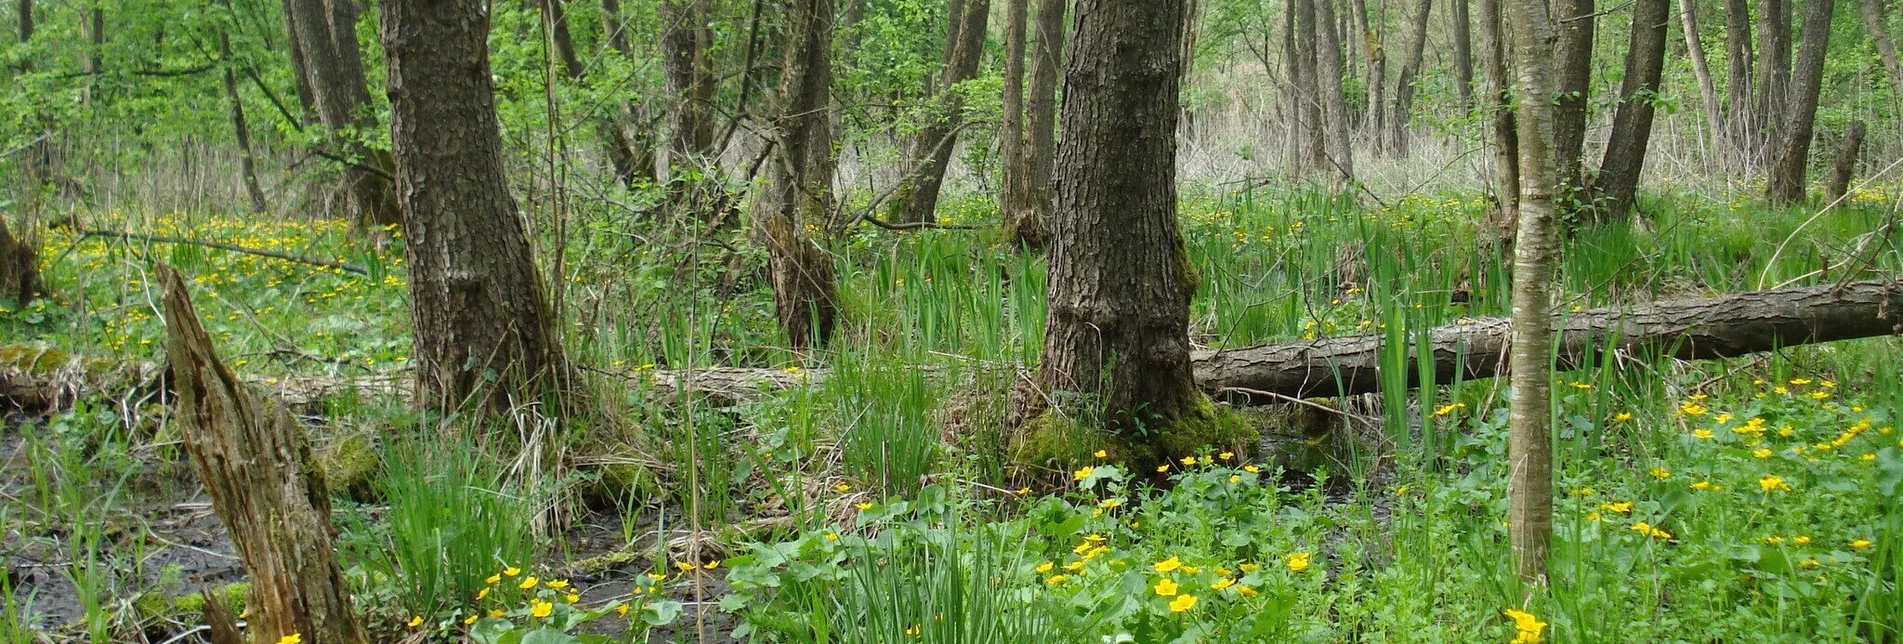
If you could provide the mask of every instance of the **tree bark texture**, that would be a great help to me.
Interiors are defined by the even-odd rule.
[[[990,0],[954,0],[945,53],[945,64],[939,77],[928,120],[909,141],[910,172],[894,203],[896,210],[894,220],[905,223],[930,223],[935,221],[935,211],[946,171],[956,146],[957,133],[962,122],[963,100],[956,90],[956,84],[975,78],[981,61],[989,14]]]
[[[1890,77],[1893,92],[1903,95],[1903,57],[1900,57],[1896,44],[1889,34],[1885,21],[1886,11],[1883,0],[1860,0],[1861,15],[1866,29],[1876,46],[1884,66]]]
[[[715,126],[712,103],[715,86],[712,54],[713,38],[711,0],[666,0],[661,3],[662,42],[667,94],[669,99],[670,152],[683,159],[699,159],[710,153],[715,143]]]
[[[777,316],[791,346],[797,350],[823,345],[831,338],[837,314],[836,279],[831,257],[812,240],[810,233],[828,225],[833,209],[831,193],[834,163],[829,105],[832,79],[830,53],[832,44],[833,4],[830,0],[791,0],[787,9],[780,93],[781,115],[773,122],[778,138],[764,191],[755,206],[756,235],[767,247]]]
[[[356,159],[356,164],[343,167],[340,191],[355,222],[363,228],[399,223],[403,220],[391,184],[363,166],[388,170],[389,164],[381,152],[364,145],[350,131],[366,132],[375,126],[374,118],[364,110],[370,101],[357,44],[355,27],[357,12],[353,0],[286,0],[287,17],[305,67],[300,74],[309,85],[312,106],[337,152]]]
[[[1290,44],[1297,73],[1292,78],[1295,88],[1296,103],[1294,109],[1299,116],[1295,133],[1299,158],[1299,171],[1304,174],[1321,171],[1328,167],[1326,141],[1324,130],[1322,100],[1319,91],[1318,49],[1319,31],[1314,3],[1303,0],[1299,0],[1289,3],[1294,20],[1293,39]]]
[[[1018,243],[1027,247],[1041,248],[1049,244],[1052,203],[1052,183],[1055,161],[1057,117],[1057,94],[1064,68],[1066,0],[1038,0],[1037,11],[1033,25],[1028,93],[1026,97],[1025,140],[1020,159],[1006,159],[1007,164],[1017,163],[1021,169],[1016,173],[1023,185],[1019,210],[1005,213],[1013,236]]]
[[[1751,114],[1749,150],[1753,168],[1776,163],[1776,154],[1771,148],[1781,142],[1784,122],[1788,117],[1786,106],[1791,93],[1791,54],[1792,0],[1762,0],[1759,6],[1761,13],[1758,23],[1758,44]]]
[[[1000,210],[1005,226],[1013,237],[1018,237],[1016,217],[1026,210],[1031,181],[1025,166],[1025,90],[1030,0],[1006,0],[1005,53],[1002,104],[1002,120],[1000,128],[1000,153],[1003,162]]]
[[[1389,120],[1389,148],[1395,156],[1405,158],[1408,152],[1406,137],[1410,126],[1412,106],[1424,59],[1424,54],[1429,32],[1429,21],[1434,0],[1420,0],[1410,23],[1412,30],[1405,59],[1397,77],[1394,90],[1395,98]]]
[[[1715,84],[1701,37],[1701,31],[1697,17],[1694,0],[1679,0],[1679,10],[1684,38],[1706,116],[1710,140],[1707,146],[1717,158],[1724,159],[1730,156],[1726,133],[1724,111],[1715,88]],[[1724,167],[1722,160],[1720,167]]]
[[[572,379],[518,209],[508,190],[487,47],[488,21],[483,0],[385,0],[382,7],[382,38],[388,62],[392,136],[400,197],[409,219],[406,230],[418,403],[448,411],[473,401],[484,410],[503,411],[571,393]]]
[[[1729,168],[1735,172],[1744,173],[1755,166],[1756,147],[1753,142],[1761,126],[1754,115],[1752,100],[1755,78],[1751,75],[1754,64],[1751,17],[1748,0],[1726,0],[1727,108],[1725,125],[1729,150]]]
[[[214,507],[243,560],[250,586],[246,607],[253,641],[270,642],[295,633],[311,644],[363,644],[369,639],[353,611],[331,543],[334,534],[327,486],[300,425],[280,404],[253,392],[219,359],[198,318],[183,278],[167,265],[155,270],[162,285],[167,337],[166,347],[177,394],[177,409],[185,443]]]
[[[1386,117],[1386,57],[1382,22],[1385,12],[1371,18],[1368,13],[1365,0],[1353,0],[1355,11],[1363,28],[1362,32],[1367,91],[1366,102],[1366,113],[1362,127],[1366,139],[1377,153],[1386,153]]]
[[[1183,0],[1081,0],[1077,3],[1076,44],[1066,80],[1063,114],[1065,137],[1059,148],[1042,381],[1049,390],[1094,394],[1107,426],[1121,433],[1145,426],[1159,433],[1135,442],[1167,448],[1169,423],[1193,411],[1201,397],[1192,380],[1187,323],[1189,301],[1195,287],[1177,222],[1176,139],[1179,113],[1180,25],[1185,7]]]
[[[1783,115],[1780,140],[1767,189],[1767,197],[1773,204],[1794,204],[1805,200],[1809,154],[1821,89],[1835,0],[1810,0],[1806,5],[1801,46],[1796,67],[1792,76],[1790,102]]]
[[[1345,72],[1333,0],[1307,0],[1312,6],[1317,19],[1317,92],[1321,103],[1324,146],[1326,153],[1325,168],[1336,190],[1344,190],[1355,176],[1350,135],[1350,118],[1343,88],[1343,81]]]
[[[1555,121],[1565,101],[1552,101],[1553,87],[1548,83],[1556,76],[1564,80],[1568,72],[1556,70],[1554,55],[1566,64],[1565,52],[1589,58],[1590,37],[1584,50],[1557,44],[1553,23],[1543,2],[1508,2],[1507,19],[1514,36],[1514,57],[1518,105],[1517,120],[1521,175],[1518,229],[1515,240],[1510,327],[1509,464],[1509,534],[1515,567],[1522,579],[1536,585],[1544,583],[1552,533],[1551,393],[1552,281],[1557,248],[1557,204],[1563,187],[1557,169],[1560,164],[1578,167],[1577,157],[1558,157],[1554,148],[1561,127]],[[1571,0],[1574,11],[1591,12],[1590,0]]]
[[[228,30],[221,24],[217,30],[217,40],[223,87],[236,142],[239,147],[239,157],[241,177],[253,213],[265,213],[268,209],[267,201],[257,179],[256,166],[251,144],[249,128],[237,84]],[[225,12],[230,12],[229,0],[216,0],[215,5]]]
[[[1497,210],[1489,217],[1488,230],[1498,239],[1511,241],[1517,221],[1519,190],[1519,163],[1516,120],[1513,112],[1512,80],[1508,73],[1506,58],[1509,48],[1509,35],[1503,21],[1501,0],[1479,0],[1479,19],[1486,48],[1483,63],[1487,103],[1491,118],[1493,165],[1492,189]]]
[[[1671,0],[1636,0],[1633,11],[1631,34],[1620,91],[1620,101],[1615,111],[1611,132],[1597,173],[1591,181],[1589,214],[1594,220],[1604,221],[1623,217],[1635,208],[1637,188],[1641,178],[1650,141],[1662,73],[1670,19]]]
[[[11,298],[17,307],[24,307],[43,292],[39,274],[39,260],[35,242],[30,233],[24,233],[20,238],[13,235],[4,216],[0,216],[0,297]]]
[[[1551,52],[1553,79],[1545,85],[1554,92],[1549,100],[1553,101],[1551,130],[1556,183],[1562,210],[1569,212],[1573,209],[1570,202],[1581,197],[1584,145],[1591,100],[1591,81],[1596,21],[1594,0],[1554,0],[1551,21],[1557,39]]]
[[[1850,182],[1855,176],[1863,145],[1866,129],[1864,121],[1858,120],[1850,123],[1841,142],[1834,164],[1832,178],[1826,189],[1826,200],[1834,202],[1843,197],[1848,190]]]
[[[1453,28],[1453,62],[1458,100],[1462,113],[1471,110],[1474,105],[1473,98],[1474,81],[1472,55],[1471,21],[1469,7],[1470,0],[1448,0]]]

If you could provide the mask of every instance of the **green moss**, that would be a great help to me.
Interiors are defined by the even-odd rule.
[[[1250,418],[1197,393],[1187,408],[1172,418],[1162,419],[1136,432],[1112,432],[1069,415],[1048,411],[1029,421],[1020,431],[1014,451],[1014,459],[1019,465],[1071,467],[1078,464],[1107,461],[1124,465],[1133,472],[1147,472],[1157,464],[1183,456],[1210,451],[1232,451],[1243,454],[1251,453],[1261,434]],[[1105,458],[1096,458],[1095,453],[1100,450],[1106,453]]]
[[[332,495],[345,495],[359,499],[371,498],[371,482],[381,465],[381,459],[370,436],[364,433],[348,433],[335,436],[319,454],[318,461],[325,478],[326,486]]]
[[[171,619],[183,616],[195,616],[203,612],[205,596],[196,592],[173,596],[163,591],[153,591],[141,595],[134,603],[135,608],[147,619]],[[244,613],[249,586],[248,582],[236,582],[212,589],[211,593],[233,616]]]

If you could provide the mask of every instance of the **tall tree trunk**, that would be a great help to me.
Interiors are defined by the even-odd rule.
[[[1754,65],[1751,18],[1748,0],[1726,0],[1727,90],[1726,103],[1727,107],[1725,128],[1727,135],[1729,170],[1744,175],[1755,165],[1755,147],[1753,141],[1759,128],[1752,104],[1754,80],[1751,71]]]
[[[911,171],[893,204],[897,222],[928,223],[935,221],[935,211],[946,171],[956,146],[957,133],[962,123],[963,101],[954,88],[959,83],[975,78],[982,56],[991,0],[951,0],[953,12],[946,42],[945,65],[938,80],[929,121],[910,139],[908,146]]]
[[[1007,0],[1005,36],[1005,67],[1002,102],[1003,110],[1000,137],[1003,181],[1000,208],[1006,227],[1016,237],[1017,220],[1026,209],[1032,177],[1027,176],[1025,145],[1025,91],[1029,14],[1029,0]]]
[[[86,42],[81,58],[81,71],[87,76],[81,91],[81,104],[90,104],[92,100],[92,89],[99,73],[103,70],[102,63],[104,36],[104,10],[100,5],[99,0],[93,0],[82,12],[82,35]]]
[[[363,644],[369,640],[351,605],[331,541],[334,537],[328,487],[301,426],[282,405],[251,390],[218,356],[197,315],[183,278],[172,267],[161,265],[155,270],[162,285],[168,355],[184,442],[219,517],[243,561],[250,586],[246,605],[253,642],[273,642],[294,634],[313,644]]]
[[[1049,243],[1052,205],[1052,182],[1055,162],[1057,113],[1057,92],[1064,68],[1066,0],[1039,0],[1033,28],[1029,91],[1025,99],[1027,111],[1025,140],[1020,158],[1005,160],[1022,166],[1018,172],[1023,192],[1018,210],[1006,212],[1012,237],[1025,247],[1040,248]]]
[[[16,238],[9,230],[5,216],[0,216],[0,297],[12,298],[17,308],[23,308],[42,292],[39,270],[39,260],[36,240],[30,231],[23,231],[22,236]]]
[[[1791,94],[1791,58],[1792,0],[1762,0],[1758,29],[1759,43],[1757,55],[1750,128],[1749,154],[1753,168],[1776,163],[1775,152],[1770,148],[1781,141],[1785,122],[1790,117],[1785,107]]]
[[[1336,26],[1335,0],[1308,0],[1316,14],[1318,23],[1317,70],[1318,91],[1321,103],[1323,133],[1327,155],[1326,168],[1337,189],[1344,189],[1354,176],[1354,168],[1349,130],[1349,116],[1342,85],[1344,77],[1343,56]]]
[[[1561,212],[1571,212],[1581,197],[1583,158],[1586,129],[1590,108],[1591,76],[1596,24],[1594,0],[1553,0],[1551,20],[1557,39],[1552,55],[1556,83],[1547,85],[1556,89],[1552,114],[1552,143],[1559,201]]]
[[[715,137],[712,103],[715,82],[712,65],[713,32],[711,27],[712,13],[710,0],[665,0],[661,3],[662,41],[666,89],[670,98],[669,107],[670,153],[682,159],[698,159],[710,153]]]
[[[641,134],[641,126],[648,121],[636,106],[625,101],[617,101],[615,108],[617,113],[607,116],[598,125],[607,140],[604,145],[619,182],[629,184],[639,179],[653,179],[655,160],[650,140]],[[632,64],[639,64],[628,38],[629,28],[621,11],[619,0],[601,0],[600,4],[605,41],[612,50]]]
[[[1453,23],[1453,62],[1459,105],[1463,113],[1471,110],[1474,105],[1473,98],[1474,79],[1472,67],[1472,41],[1469,10],[1469,0],[1449,0],[1451,16]]]
[[[1883,64],[1891,79],[1893,94],[1903,94],[1903,61],[1885,23],[1886,10],[1883,0],[1860,0],[1861,15],[1866,29],[1876,46]]]
[[[281,12],[284,17],[287,37],[287,45],[292,74],[302,112],[298,114],[298,121],[304,121],[317,112],[315,92],[310,75],[310,62],[300,41],[297,23],[297,13],[294,9],[294,5],[302,0],[281,0]]]
[[[1820,95],[1835,0],[1809,0],[1804,17],[1801,49],[1792,78],[1792,100],[1782,119],[1784,135],[1778,147],[1766,195],[1773,204],[1795,204],[1805,199],[1809,153]]]
[[[1180,26],[1185,6],[1183,0],[1078,0],[1075,51],[1070,61],[1063,112],[1065,137],[1060,148],[1048,294],[1049,306],[1041,379],[1048,391],[1083,393],[1090,398],[1111,435],[1102,439],[1122,462],[1146,465],[1235,437],[1190,428],[1215,426],[1212,408],[1191,377],[1188,330],[1189,300],[1195,288],[1177,221],[1175,158],[1179,110]],[[1032,423],[1023,445],[1065,445],[1059,422]],[[1050,453],[1020,453],[1032,458],[1063,457]],[[1041,395],[1020,396],[1020,402],[1045,400]]]
[[[1385,87],[1386,57],[1381,20],[1382,14],[1371,18],[1367,11],[1366,0],[1353,0],[1355,12],[1362,27],[1363,51],[1366,62],[1365,68],[1367,93],[1366,98],[1366,113],[1362,125],[1363,136],[1377,154],[1385,153],[1387,148],[1384,144],[1386,128],[1385,121],[1386,91]]]
[[[1702,42],[1699,24],[1696,16],[1694,0],[1679,0],[1679,7],[1685,41],[1707,118],[1710,140],[1709,149],[1721,159],[1727,156],[1726,150],[1729,146],[1725,137],[1724,112],[1717,94],[1714,80],[1710,71],[1707,56]],[[1721,169],[1727,164],[1720,162]]]
[[[1509,34],[1503,21],[1501,0],[1479,0],[1480,10],[1479,19],[1486,48],[1483,63],[1487,102],[1493,139],[1493,191],[1497,209],[1489,218],[1488,229],[1497,239],[1510,241],[1515,234],[1518,212],[1519,184],[1519,156],[1516,121],[1513,110],[1512,88],[1513,80],[1509,77],[1506,59],[1509,49]]]
[[[1433,0],[1420,0],[1411,25],[1413,29],[1409,42],[1407,54],[1396,80],[1393,109],[1390,115],[1389,146],[1395,156],[1405,158],[1408,153],[1407,135],[1410,126],[1412,106],[1423,62]]]
[[[831,0],[790,0],[787,6],[780,93],[781,114],[774,123],[778,139],[764,192],[754,206],[755,233],[767,246],[777,316],[795,351],[823,345],[831,338],[837,314],[836,279],[831,257],[812,240],[808,231],[817,231],[831,222],[834,163],[829,105],[832,79],[831,62],[833,7]]]
[[[625,185],[639,178],[651,178],[653,162],[651,158],[643,158],[627,135],[626,125],[618,118],[622,113],[618,108],[613,112],[595,117],[593,124],[601,138],[603,149],[619,182]],[[563,0],[540,0],[539,14],[549,30],[549,35],[566,77],[575,84],[584,84],[586,70],[580,58],[572,37]],[[617,13],[603,15],[610,16],[607,34],[610,42],[622,36]],[[613,0],[605,0],[604,9],[611,7],[618,9]]]
[[[351,130],[366,134],[375,125],[374,118],[363,109],[369,102],[355,31],[356,8],[352,0],[286,0],[297,48],[306,63],[302,74],[307,80],[317,116],[331,137],[327,145],[335,146],[336,151],[353,159],[354,163],[343,168],[339,190],[355,223],[362,229],[402,222],[394,187],[378,174],[391,168],[384,153],[361,144],[361,138],[348,135]]]
[[[1301,173],[1310,173],[1324,170],[1328,163],[1322,116],[1321,97],[1318,90],[1321,82],[1318,78],[1318,30],[1315,8],[1312,2],[1296,0],[1289,4],[1294,15],[1294,28],[1292,46],[1297,73],[1293,80],[1296,87],[1296,109],[1299,115],[1297,131]]]
[[[1826,189],[1826,199],[1833,202],[1842,198],[1848,190],[1849,184],[1854,177],[1860,157],[1866,130],[1865,121],[1858,120],[1850,122],[1840,147],[1833,168],[1833,176]]]
[[[487,44],[489,21],[483,0],[385,0],[381,3],[382,37],[388,65],[392,141],[397,161],[396,179],[407,217],[407,240],[418,403],[448,411],[473,401],[479,409],[502,411],[555,398],[558,411],[573,400],[573,380],[532,254],[524,222],[508,189]]]
[[[1517,572],[1527,582],[1543,586],[1552,535],[1551,370],[1553,335],[1551,282],[1557,249],[1556,202],[1561,188],[1555,175],[1555,156],[1548,133],[1557,138],[1553,87],[1548,81],[1556,76],[1551,56],[1567,50],[1555,42],[1554,25],[1543,2],[1507,2],[1507,18],[1513,32],[1518,99],[1518,131],[1521,173],[1518,235],[1516,239],[1512,294],[1508,460],[1509,464],[1509,535]]]
[[[229,114],[238,148],[241,177],[253,213],[267,213],[268,204],[258,181],[248,125],[241,98],[238,91],[229,35],[226,27],[221,23],[217,30],[217,40],[224,93],[229,106]],[[235,15],[229,15],[230,7],[229,0],[214,0],[214,4],[232,20],[236,19]]]
[[[1626,216],[1635,206],[1637,187],[1641,177],[1649,145],[1667,40],[1671,0],[1636,0],[1633,11],[1630,42],[1625,62],[1625,73],[1609,139],[1597,173],[1591,181],[1591,216],[1599,221]]]

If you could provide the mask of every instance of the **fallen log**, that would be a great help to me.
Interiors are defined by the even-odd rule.
[[[1597,364],[1608,348],[1625,355],[1693,360],[1725,358],[1801,345],[1903,333],[1898,313],[1903,311],[1903,280],[1874,280],[1834,286],[1805,287],[1730,294],[1707,298],[1667,300],[1624,308],[1598,309],[1564,315],[1558,321],[1556,369],[1568,370]],[[1226,350],[1197,357],[1194,367],[1196,379],[1205,391],[1240,403],[1268,403],[1279,396],[1301,398],[1379,392],[1381,335],[1364,335],[1282,343]],[[1436,382],[1504,376],[1511,332],[1505,318],[1489,318],[1430,330]],[[1412,350],[1408,363],[1408,388],[1420,387],[1420,374]]]

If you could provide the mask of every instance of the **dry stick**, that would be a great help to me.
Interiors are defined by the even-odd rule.
[[[76,229],[77,233],[84,237],[100,237],[115,238],[130,241],[142,241],[158,243],[183,244],[214,248],[297,263],[317,266],[369,277],[368,269],[354,264],[324,260],[275,251],[252,248],[225,243],[119,231]]]

